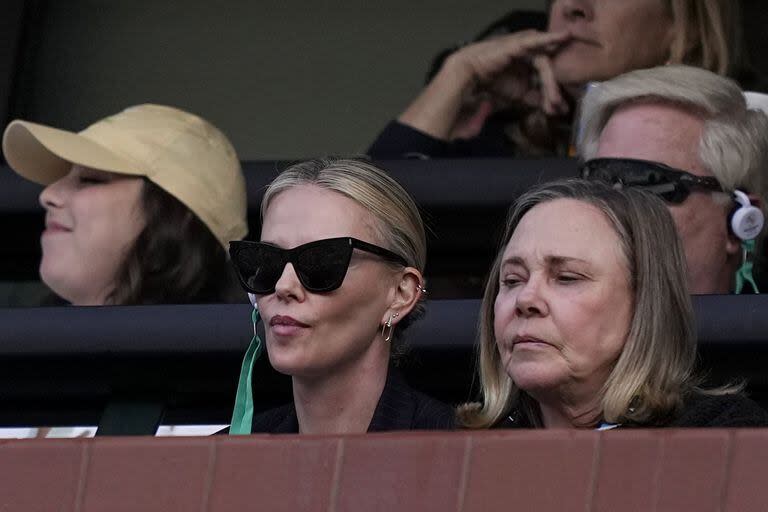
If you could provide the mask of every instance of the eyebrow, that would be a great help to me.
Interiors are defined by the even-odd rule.
[[[567,263],[573,262],[580,263],[590,263],[583,259],[579,258],[554,255],[545,256],[545,262],[551,266],[561,266]],[[502,266],[509,265],[525,266],[525,262],[523,258],[518,256],[512,256],[502,261]]]

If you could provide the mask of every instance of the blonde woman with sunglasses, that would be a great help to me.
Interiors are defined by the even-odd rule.
[[[232,243],[229,251],[243,287],[250,293],[264,323],[266,352],[274,369],[292,377],[293,403],[245,419],[245,432],[318,434],[331,433],[358,433],[368,431],[453,428],[454,420],[452,409],[410,388],[390,361],[406,329],[422,312],[426,250],[425,232],[417,207],[402,187],[380,169],[365,161],[329,159],[307,161],[286,169],[269,185],[262,202],[261,241]]]

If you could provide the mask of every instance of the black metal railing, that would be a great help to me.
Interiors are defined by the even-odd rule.
[[[101,434],[126,434],[153,433],[158,424],[228,423],[240,361],[252,333],[249,304],[234,305],[20,308],[0,310],[0,426],[98,424]],[[750,395],[766,405],[768,390],[768,297],[760,296],[695,296],[701,359],[714,383],[743,378],[748,379]],[[434,300],[427,305],[427,313],[406,336],[412,351],[402,362],[407,377],[414,387],[456,404],[471,397],[475,331],[479,300]],[[290,379],[271,370],[265,356],[256,366],[253,392],[258,408],[272,407],[290,400]]]

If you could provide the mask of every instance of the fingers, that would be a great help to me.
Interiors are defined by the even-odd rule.
[[[514,61],[518,59],[532,60],[538,55],[543,55],[552,52],[572,37],[567,32],[556,33],[529,31],[525,31],[486,41],[488,54],[487,60],[494,59],[497,68],[493,72],[497,72],[507,67]]]
[[[538,75],[540,84],[541,98],[541,109],[548,115],[561,115],[567,113],[568,109],[568,104],[564,99],[559,85],[555,77],[550,58],[546,55],[537,55],[532,59],[532,64]]]
[[[453,127],[450,138],[452,140],[457,138],[468,139],[476,137],[479,135],[488,117],[493,114],[494,108],[492,100],[488,98],[481,98],[474,109],[467,109]]]
[[[482,92],[490,95],[495,110],[504,109],[516,104],[541,109],[548,115],[553,116],[567,113],[568,105],[555,78],[549,55],[559,49],[573,37],[568,32],[542,32],[530,30],[498,37],[470,45],[458,51],[448,58],[435,82],[446,81],[459,85],[464,97]]]
[[[510,56],[520,56],[543,52],[548,53],[555,51],[558,47],[572,38],[571,34],[567,32],[540,32],[532,30],[528,30],[493,39],[487,42],[491,42],[498,41]]]
[[[498,37],[470,45],[453,54],[447,61],[473,75],[478,83],[487,83],[517,60],[529,60],[538,54],[545,54],[553,52],[572,37],[568,32],[541,32],[529,30]]]

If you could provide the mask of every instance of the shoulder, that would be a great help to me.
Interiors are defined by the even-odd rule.
[[[251,430],[252,433],[298,433],[298,424],[294,404],[290,403],[283,406],[268,410],[254,415]]]
[[[384,389],[378,403],[369,427],[369,431],[416,430],[439,430],[456,428],[455,410],[450,406],[412,388],[408,385],[398,368],[390,367]]]
[[[455,429],[457,425],[455,408],[418,391],[412,391],[415,406],[416,405],[413,418],[412,429],[423,429],[438,430]]]
[[[687,397],[677,416],[669,426],[676,427],[763,427],[768,426],[768,412],[755,402],[740,394],[709,395],[701,393],[695,393]]]
[[[494,429],[531,429],[536,428],[530,417],[524,413],[520,407],[513,407],[509,412],[489,428]]]

